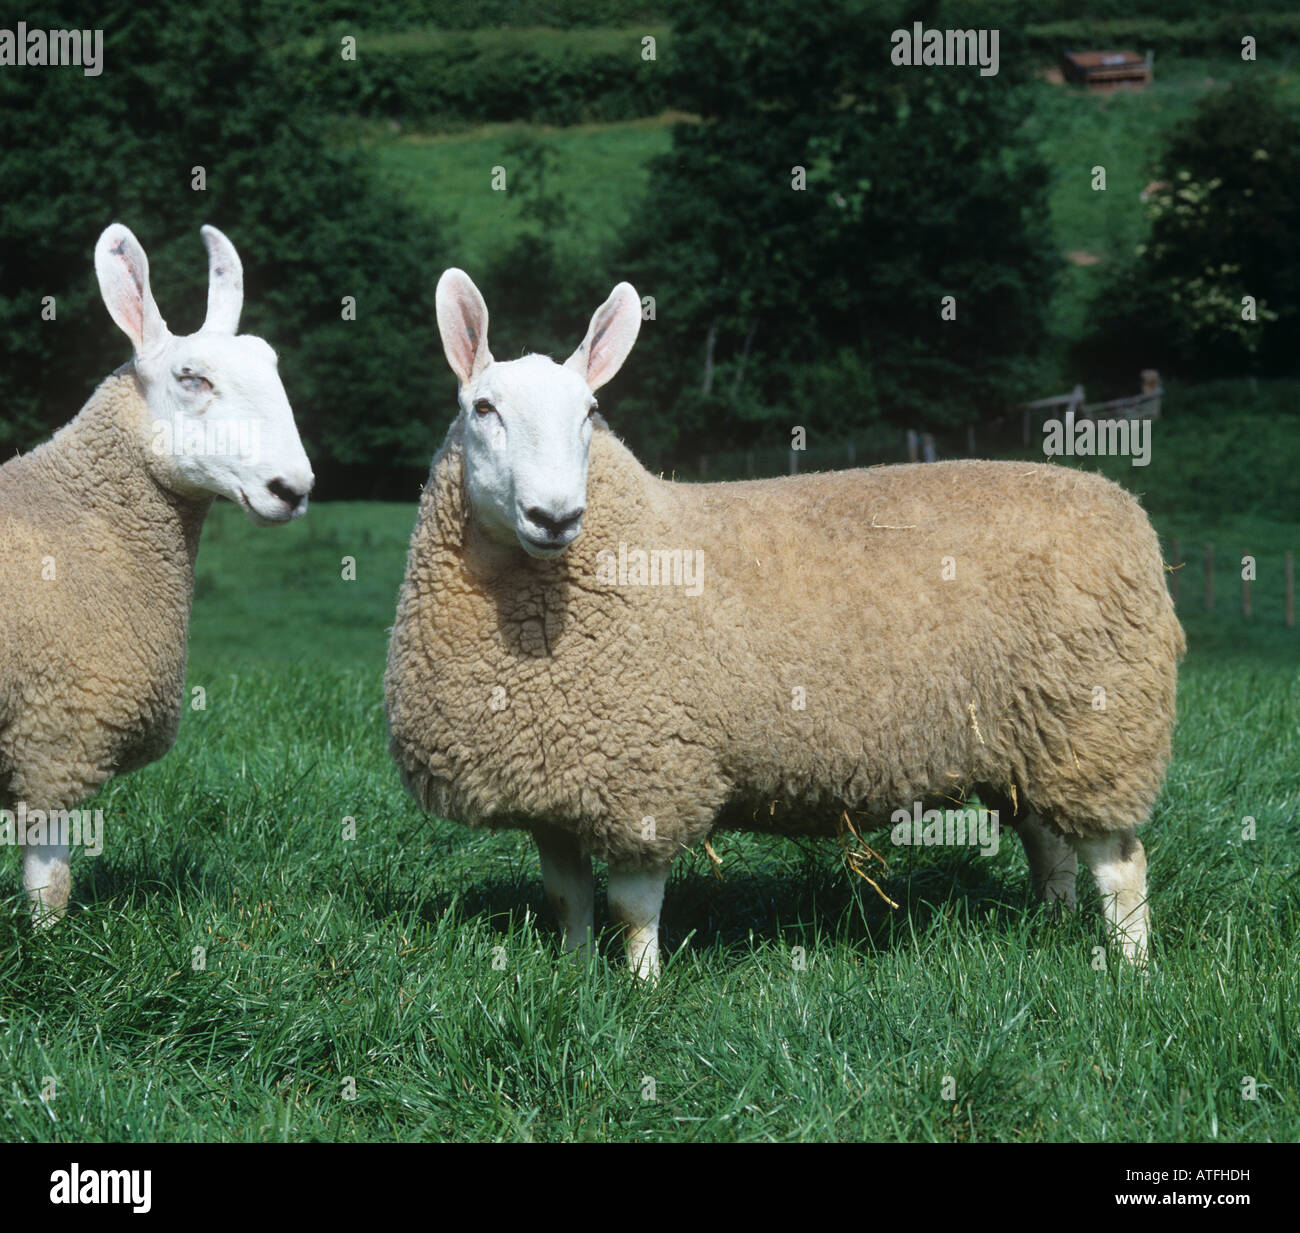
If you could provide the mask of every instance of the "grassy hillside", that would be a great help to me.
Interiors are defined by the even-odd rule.
[[[534,138],[553,151],[555,171],[546,188],[566,203],[572,222],[569,233],[585,258],[600,253],[616,240],[648,186],[648,160],[670,150],[673,115],[666,115],[611,124],[548,128],[526,125],[492,125],[462,133],[433,136],[412,135],[380,142],[377,149],[382,169],[393,189],[415,207],[448,219],[453,248],[446,262],[473,271],[482,269],[489,259],[515,235],[520,225],[520,201],[511,147],[521,136]],[[505,166],[507,188],[503,192],[492,189],[493,168]]]

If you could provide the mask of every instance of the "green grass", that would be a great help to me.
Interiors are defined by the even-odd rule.
[[[381,688],[384,649],[414,507],[325,504],[287,530],[258,531],[225,504],[215,509],[200,556],[189,682],[207,689],[207,709],[186,712],[177,746],[164,760],[105,789],[106,852],[74,859],[74,908],[57,932],[31,935],[15,894],[0,913],[0,1139],[75,1140],[536,1139],[1294,1140],[1300,1129],[1295,1007],[1300,1004],[1297,783],[1300,683],[1294,644],[1262,621],[1232,625],[1233,658],[1194,645],[1182,679],[1175,763],[1147,835],[1155,925],[1153,966],[1145,981],[1119,964],[1093,969],[1101,928],[1094,914],[1052,926],[1031,902],[1024,860],[1013,840],[991,860],[932,850],[892,857],[883,888],[903,906],[896,913],[842,869],[835,849],[753,837],[719,837],[724,882],[699,857],[682,861],[668,888],[664,940],[670,957],[658,988],[636,986],[613,946],[587,971],[562,962],[530,842],[516,835],[478,835],[420,814],[403,792],[386,754]],[[357,581],[339,578],[342,556],[356,556]],[[1244,815],[1257,818],[1258,838],[1241,840]],[[1242,1100],[1243,1076],[1259,1083],[1258,1100]],[[943,1099],[945,1075],[956,1081],[956,1101]]]
[[[627,224],[633,208],[647,189],[649,159],[670,149],[672,115],[614,123],[557,129],[528,125],[490,125],[461,134],[407,137],[381,141],[376,148],[381,175],[393,191],[435,220],[448,219],[456,250],[447,254],[447,262],[475,272],[516,235],[521,224],[519,195],[511,193],[515,160],[509,156],[510,142],[521,136],[534,136],[556,155],[552,187],[569,209],[569,234],[580,238],[587,258],[613,243]],[[506,167],[506,190],[492,189],[494,167]]]

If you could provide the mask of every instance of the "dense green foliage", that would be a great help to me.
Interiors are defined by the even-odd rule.
[[[288,60],[301,77],[303,90],[333,112],[380,119],[428,130],[479,123],[525,119],[535,123],[566,125],[591,120],[613,121],[654,114],[670,103],[665,76],[656,59],[642,58],[642,38],[653,37],[661,44],[667,33],[663,26],[589,31],[578,37],[567,31],[542,28],[466,32],[431,29],[395,35],[368,36],[339,25],[335,35],[308,40]],[[356,58],[343,59],[341,38],[356,38]]]
[[[347,6],[302,1],[286,10],[254,0],[222,0],[182,15],[174,0],[151,0],[108,21],[105,76],[39,71],[0,74],[0,269],[0,446],[28,447],[65,421],[126,349],[97,299],[89,258],[95,235],[114,216],[135,227],[151,254],[158,299],[177,329],[193,328],[202,313],[201,221],[225,227],[244,254],[249,278],[245,327],[272,340],[326,495],[393,495],[417,484],[452,402],[429,302],[445,265],[467,267],[487,294],[503,356],[528,348],[566,354],[614,280],[629,277],[657,308],[612,395],[620,428],[651,465],[695,467],[698,455],[775,456],[799,424],[828,463],[894,456],[904,427],[939,433],[945,449],[964,448],[963,424],[978,421],[981,449],[997,440],[992,423],[1012,402],[1085,382],[1092,396],[1133,391],[1137,368],[1156,365],[1168,376],[1248,370],[1288,371],[1293,259],[1272,260],[1272,249],[1296,252],[1285,193],[1296,82],[1283,71],[1275,95],[1239,96],[1194,138],[1187,166],[1211,180],[1225,168],[1242,187],[1228,228],[1215,212],[1152,236],[1136,194],[1173,159],[1159,133],[1228,81],[1247,75],[1236,45],[1205,44],[1218,59],[1183,64],[1157,39],[1157,83],[1142,95],[1099,97],[1033,80],[1046,55],[1043,24],[1073,20],[1067,4],[962,2],[926,10],[925,23],[1000,28],[1000,74],[893,69],[888,34],[913,16],[898,0],[838,0],[825,7],[733,0],[716,7],[615,5],[598,13],[568,4],[373,5],[355,32]],[[1257,294],[1265,324],[1214,339],[1184,310],[1203,250],[1236,270],[1212,295]],[[1224,20],[1210,6],[1091,5],[1088,21],[1202,22]],[[1237,139],[1257,129],[1281,153],[1276,175]],[[1280,44],[1249,16],[1239,18],[1275,71]],[[75,7],[27,12],[29,23],[96,21]],[[659,39],[656,61],[641,59],[638,22]],[[1107,165],[1109,192],[1088,189],[1088,168]],[[342,31],[357,34],[358,60],[339,57]],[[956,321],[940,320],[942,296],[956,296]],[[345,295],[357,297],[357,321],[341,320]],[[43,296],[55,297],[57,320],[41,321]],[[224,48],[221,57],[193,55],[196,41]],[[206,168],[206,191],[190,188],[194,166]],[[509,189],[493,189],[494,168],[505,168]],[[465,126],[491,116],[518,124]],[[545,129],[592,116],[601,123]]]
[[[1134,14],[1148,6],[1123,4],[1123,13],[1103,17],[1095,4],[1089,3],[1090,15],[1081,17],[1072,13],[1065,20],[1032,22],[1027,28],[1028,44],[1036,55],[1054,58],[1064,49],[1125,49],[1156,53],[1157,72],[1165,57],[1177,55],[1240,56],[1243,36],[1252,36],[1264,52],[1276,52],[1281,45],[1291,49],[1300,43],[1300,15],[1287,7],[1271,11],[1259,5],[1239,12],[1225,12],[1220,4],[1196,17],[1181,11],[1194,6],[1174,6],[1180,11],[1161,15],[1139,16]]]
[[[485,29],[549,27],[562,30],[662,21],[664,6],[656,0],[604,0],[598,7],[585,0],[370,0],[362,7],[353,0],[288,0],[279,7],[278,17],[284,31],[315,35],[325,26],[352,27],[354,33],[359,21],[364,29],[404,31],[419,28],[471,31]]]
[[[1150,235],[1133,262],[1122,265],[1103,294],[1109,311],[1096,313],[1099,327],[1084,355],[1132,369],[1137,358],[1192,375],[1294,371],[1300,314],[1295,291],[1300,282],[1300,205],[1291,186],[1300,181],[1300,125],[1291,100],[1268,78],[1249,78],[1204,98],[1194,115],[1173,130],[1156,170],[1164,186],[1150,195]],[[1243,320],[1243,299],[1255,298],[1255,320]]]
[[[656,407],[673,406],[671,449],[788,438],[793,426],[848,434],[882,418],[898,421],[924,404],[931,426],[962,422],[1032,386],[1057,259],[1045,224],[1047,171],[1037,153],[1015,139],[1031,105],[1016,40],[1004,35],[1000,73],[899,71],[885,55],[862,56],[862,44],[884,48],[905,15],[898,6],[848,4],[812,9],[798,1],[729,0],[706,11],[687,5],[674,18],[675,100],[703,121],[676,129],[672,151],[655,163],[641,214],[631,227],[621,255],[638,288],[656,299],[657,318],[643,342],[656,386],[628,395],[652,424]],[[931,15],[931,23],[965,24],[961,5]],[[941,316],[945,296],[955,297],[955,320]]]

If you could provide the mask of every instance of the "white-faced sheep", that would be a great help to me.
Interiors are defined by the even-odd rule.
[[[859,830],[888,824],[894,811],[977,794],[1021,833],[1037,892],[1048,900],[1073,903],[1076,857],[1092,868],[1112,930],[1131,959],[1145,956],[1148,925],[1144,851],[1134,832],[1152,808],[1168,761],[1182,633],[1166,590],[1157,538],[1137,502],[1105,478],[1054,465],[977,461],[884,467],[740,483],[678,484],[649,474],[596,415],[594,393],[619,370],[640,329],[639,299],[627,283],[617,286],[566,364],[535,355],[497,364],[488,351],[486,305],[467,275],[449,269],[437,287],[437,315],[446,356],[459,381],[459,412],[435,458],[419,510],[390,646],[385,692],[392,753],[410,792],[427,811],[473,826],[529,828],[538,842],[544,886],[561,920],[566,950],[586,945],[592,926],[592,856],[608,861],[610,914],[623,925],[633,971],[654,974],[661,895],[673,856],[719,829],[833,835],[847,809]]]
[[[133,345],[134,359],[102,382],[76,417],[48,442],[0,467],[0,806],[24,847],[24,881],[38,922],[49,923],[63,913],[70,891],[67,814],[113,776],[142,766],[165,754],[177,734],[185,673],[187,632],[200,531],[215,494],[236,501],[259,526],[283,523],[304,514],[313,479],[270,348],[260,337],[235,336],[243,298],[241,261],[228,239],[211,226],[201,229],[210,260],[207,317],[199,332],[180,338],[169,333],[151,294],[146,254],[128,228],[114,223],[97,240],[94,264],[105,306]]]

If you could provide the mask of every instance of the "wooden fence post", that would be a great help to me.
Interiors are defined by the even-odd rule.
[[[906,440],[908,461],[914,463],[918,461],[919,440],[917,432],[912,429],[908,429],[906,433]]]
[[[1205,607],[1207,611],[1213,610],[1213,543],[1206,543],[1204,555],[1205,599]]]
[[[1246,571],[1243,569],[1242,588],[1242,595],[1243,617],[1248,619],[1252,616],[1251,599],[1251,584],[1249,579],[1245,575]],[[1244,557],[1251,554],[1245,553]]]

